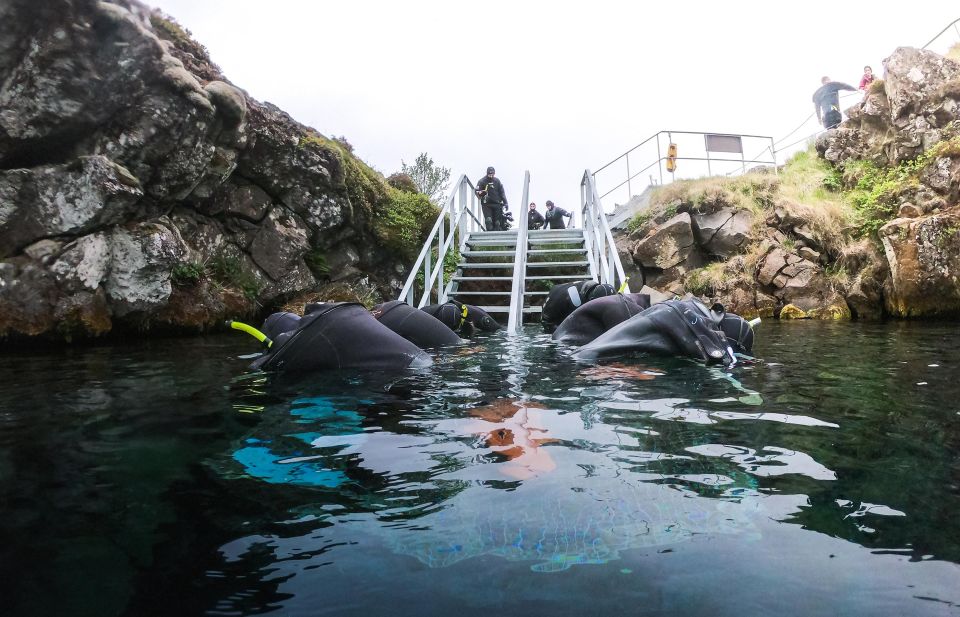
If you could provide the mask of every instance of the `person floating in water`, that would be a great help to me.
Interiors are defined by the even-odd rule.
[[[855,89],[847,83],[831,81],[829,77],[825,76],[821,80],[822,85],[813,95],[812,99],[815,106],[818,121],[827,129],[832,129],[837,127],[842,121],[842,116],[840,108],[838,91],[845,90],[855,91]]]

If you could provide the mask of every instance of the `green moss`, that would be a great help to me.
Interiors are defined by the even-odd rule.
[[[155,10],[150,16],[150,21],[156,34],[161,38],[171,41],[179,49],[205,61],[211,62],[208,51],[204,46],[193,40],[192,34],[178,23],[174,19]]]
[[[244,269],[242,261],[237,257],[222,253],[213,257],[207,265],[207,269],[215,281],[223,285],[235,288],[241,291],[247,299],[254,301],[258,298],[262,288],[253,274]]]
[[[704,267],[690,271],[686,276],[684,280],[684,286],[686,290],[695,295],[700,296],[710,296],[715,294],[718,287],[723,284],[725,277],[724,262],[714,262]]]
[[[325,253],[321,250],[316,248],[304,255],[304,261],[313,274],[319,278],[323,278],[330,274],[330,268],[327,262]]]
[[[385,247],[393,252],[404,261],[410,261],[416,258],[429,232],[441,212],[425,195],[409,193],[390,188],[386,202],[379,207],[373,219],[373,231]]]
[[[205,269],[203,264],[199,262],[190,262],[186,263],[181,263],[176,265],[171,272],[171,284],[181,287],[187,287],[192,286],[199,282],[203,277],[205,273]]]
[[[884,92],[884,79],[876,79],[869,85],[869,93],[874,94]]]

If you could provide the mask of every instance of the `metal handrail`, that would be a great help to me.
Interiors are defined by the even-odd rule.
[[[582,213],[584,238],[591,270],[594,279],[601,283],[609,284],[629,294],[630,289],[601,201],[596,188],[595,174],[588,169],[584,173],[581,184]]]
[[[708,166],[713,162],[740,162],[745,167],[746,163],[765,164],[772,164],[775,168],[777,163],[776,156],[777,152],[772,137],[761,135],[726,133],[716,133],[697,131],[685,131],[663,130],[652,135],[614,159],[610,161],[593,172],[594,178],[603,170],[622,160],[626,161],[626,179],[599,195],[601,199],[626,185],[632,197],[631,181],[654,167],[659,168],[660,183],[663,184],[663,162],[669,159],[663,153],[660,146],[660,137],[665,134],[671,142],[674,135],[713,135],[766,140],[770,142],[759,154],[749,159],[742,156],[738,159],[709,157],[709,151],[706,157],[675,157],[675,160],[706,161]],[[656,141],[657,151],[654,160],[642,168],[636,171],[631,170],[630,159],[630,154],[652,141]],[[759,157],[766,152],[770,152],[770,160]]]
[[[921,49],[925,49],[929,46],[941,36],[952,26],[956,24],[960,23],[960,17],[943,28],[940,32],[924,45]],[[960,34],[960,32],[957,33]]]
[[[481,220],[480,205],[475,193],[475,187],[466,175],[462,175],[455,185],[447,201],[434,224],[400,292],[398,299],[420,309],[430,302],[432,294],[435,288],[437,304],[447,302],[447,292],[444,283],[444,261],[457,235],[459,235],[458,250],[465,250],[467,236],[470,232],[484,229]],[[417,300],[416,277],[422,270],[424,278],[423,288]],[[432,255],[436,248],[436,262]]]
[[[528,227],[527,222],[527,213],[521,209],[517,221],[518,227],[514,261],[514,268],[508,317],[507,333],[518,334],[523,323],[523,316],[527,250]],[[529,193],[530,175],[529,171],[525,171],[521,205],[524,209],[529,201]]]

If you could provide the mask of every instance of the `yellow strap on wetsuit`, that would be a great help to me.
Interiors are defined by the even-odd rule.
[[[625,289],[627,289],[628,285],[629,277],[626,277],[623,281],[617,293],[623,293]]]
[[[269,348],[272,346],[272,341],[263,333],[257,329],[245,323],[229,320],[231,321],[227,321],[227,325],[233,329],[244,332],[252,336]]]
[[[457,328],[458,331],[461,327],[466,320],[468,313],[468,309],[466,304],[461,304],[461,318]]]

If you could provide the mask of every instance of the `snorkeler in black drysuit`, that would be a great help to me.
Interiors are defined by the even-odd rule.
[[[485,332],[495,332],[503,327],[488,313],[479,307],[451,300],[443,304],[435,304],[424,306],[421,310],[438,319],[453,331],[465,337],[472,336],[478,329]]]
[[[654,305],[615,326],[575,352],[573,356],[578,359],[594,360],[600,357],[639,351],[657,353],[663,355],[684,356],[709,363],[716,362],[731,364],[736,362],[735,353],[751,354],[754,337],[752,326],[741,317],[724,311],[722,305],[716,304],[709,309],[697,300],[671,300]]]
[[[361,304],[342,302],[307,304],[302,319],[291,313],[276,313],[266,319],[262,330],[272,341],[266,353],[253,362],[250,369],[289,373],[328,369],[390,369],[421,368],[432,364],[432,358],[421,349],[380,322]]]
[[[620,323],[638,314],[651,306],[650,294],[617,294],[599,297],[582,304],[566,317],[553,333],[553,340],[572,345],[585,345]]]
[[[610,284],[601,284],[591,280],[586,280],[556,285],[551,288],[542,308],[541,322],[545,332],[553,332],[564,319],[580,306],[596,298],[615,294],[616,290]]]
[[[429,348],[461,344],[463,340],[440,320],[426,312],[417,309],[402,301],[395,300],[375,306],[371,311],[372,315],[382,324],[421,348]]]

